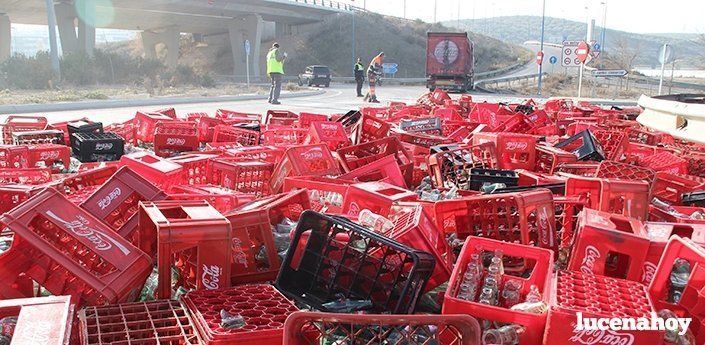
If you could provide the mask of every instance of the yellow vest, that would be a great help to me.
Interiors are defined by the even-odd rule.
[[[283,60],[282,62],[276,60],[276,54],[278,50],[279,49],[273,49],[268,52],[267,57],[267,74],[276,73],[284,74]]]

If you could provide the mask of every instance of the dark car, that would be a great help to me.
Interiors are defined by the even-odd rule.
[[[298,82],[299,86],[307,85],[310,86],[316,85],[317,86],[323,86],[328,87],[330,86],[331,76],[330,70],[328,66],[320,65],[315,65],[306,67],[304,73],[300,74],[298,78]]]

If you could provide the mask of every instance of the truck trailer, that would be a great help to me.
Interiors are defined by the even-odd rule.
[[[427,46],[426,67],[427,87],[432,91],[438,88],[439,89],[458,92],[464,92],[472,90],[474,86],[474,56],[473,43],[470,41],[466,32],[428,32],[427,37]]]

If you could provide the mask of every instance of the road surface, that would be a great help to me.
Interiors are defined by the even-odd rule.
[[[557,73],[564,73],[564,68],[560,66],[561,48],[553,45],[544,44],[544,49],[543,72],[550,74]],[[536,55],[540,48],[539,44],[535,44],[534,42],[527,42],[523,46],[533,52],[533,59],[528,63],[522,67],[499,77],[514,77],[530,75],[538,73],[538,66],[535,59]],[[558,62],[552,66],[549,61],[551,56],[556,56]]]

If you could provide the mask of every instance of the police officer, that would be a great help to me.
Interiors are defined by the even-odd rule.
[[[357,84],[357,97],[365,97],[362,93],[362,88],[365,78],[364,74],[365,74],[364,66],[362,63],[362,59],[358,58],[356,63],[354,66],[354,72],[355,80]]]
[[[281,91],[282,83],[282,78],[284,74],[284,62],[287,57],[286,53],[281,53],[279,49],[279,45],[276,41],[266,56],[267,64],[267,73],[270,77],[271,83],[269,98],[268,102],[272,104],[281,104],[278,100]]]

